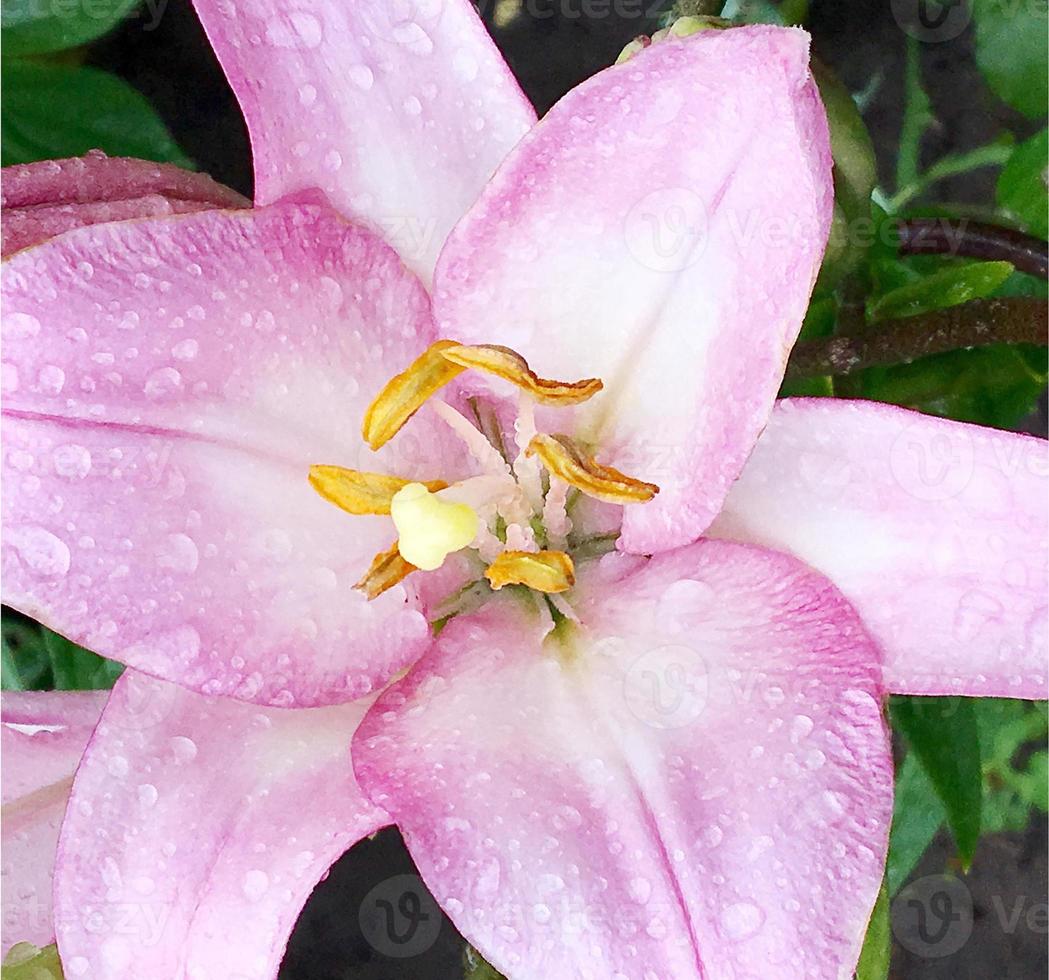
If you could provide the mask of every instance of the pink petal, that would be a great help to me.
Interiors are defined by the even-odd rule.
[[[16,693],[4,691],[1,702],[0,740],[2,744],[3,860],[1,873],[3,902],[2,955],[15,943],[25,941],[41,946],[53,942],[52,881],[56,847],[74,773],[109,692],[32,692]]]
[[[4,167],[1,199],[3,211],[2,250],[4,258],[16,251],[42,242],[72,228],[108,221],[157,216],[209,209],[214,207],[239,208],[249,205],[244,198],[203,174],[191,173],[175,166],[128,158],[110,158],[98,151],[84,157]]]
[[[476,616],[453,620],[420,665],[381,696],[354,738],[357,773],[365,792],[392,814],[432,892],[461,930],[499,970],[516,980],[551,978],[841,977],[850,975],[882,876],[891,806],[891,762],[881,713],[877,651],[849,606],[826,580],[785,555],[703,540],[618,574],[585,576],[577,609],[585,625],[560,644],[520,602],[494,602]]]
[[[885,688],[898,693],[1046,698],[1047,542],[1049,535],[1049,451],[1040,439],[944,420],[881,404],[824,399],[782,400],[711,533],[788,551],[825,573],[845,593],[885,652]]]
[[[291,192],[314,188],[325,190],[335,207],[380,229],[413,269],[428,280],[437,254],[450,228],[469,206],[502,158],[535,121],[534,113],[468,0],[323,0],[296,9],[274,0],[262,0],[234,9],[222,0],[196,0],[195,6],[244,111],[254,152],[256,203],[269,203]]]
[[[414,420],[388,452],[370,453],[358,434],[365,407],[380,386],[434,339],[425,291],[391,250],[370,233],[346,224],[326,208],[289,205],[247,212],[207,212],[174,219],[93,226],[18,255],[4,265],[4,600],[90,649],[206,693],[284,705],[329,703],[359,697],[416,658],[429,642],[426,621],[400,587],[369,603],[352,586],[395,535],[387,517],[350,517],[316,495],[307,480],[311,462],[434,476],[447,474],[441,439],[425,418]]]
[[[119,680],[76,778],[70,812],[60,839],[55,897],[59,948],[68,978],[253,978],[274,977],[297,914],[319,879],[342,852],[387,823],[386,815],[363,798],[352,774],[349,741],[366,707],[360,703],[310,710],[262,709],[221,699],[210,699],[129,671]]]
[[[752,27],[706,33],[653,45],[622,66],[606,70],[569,93],[515,150],[449,240],[435,273],[435,310],[442,334],[466,342],[498,342],[520,351],[541,376],[558,378],[601,377],[608,387],[579,413],[577,428],[599,444],[601,460],[662,487],[654,502],[625,511],[622,546],[635,553],[662,550],[695,540],[715,515],[770,411],[787,353],[798,332],[825,243],[833,204],[826,119],[808,71],[808,36],[799,30]],[[548,420],[565,431],[565,418]]]

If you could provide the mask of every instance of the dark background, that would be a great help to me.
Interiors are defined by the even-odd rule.
[[[252,187],[247,134],[236,104],[187,0],[172,0],[154,31],[147,31],[135,20],[91,48],[91,62],[122,75],[153,102],[181,145],[203,170],[248,195]],[[415,872],[396,830],[388,830],[355,848],[338,863],[307,905],[293,935],[281,973],[282,980],[458,980],[462,975],[462,942],[449,921],[421,923],[414,939],[398,951],[414,955],[390,957],[367,941],[359,918],[367,893],[390,877]],[[962,980],[1022,980],[1045,977],[1049,971],[1044,924],[1032,927],[1026,916],[1046,902],[1047,822],[1042,815],[1024,833],[988,834],[982,841],[966,883],[973,896],[973,930],[970,939],[953,955],[928,960],[896,944],[892,977]],[[609,3],[607,17],[581,16],[578,0],[531,0],[511,21],[493,25],[494,0],[483,7],[493,35],[533,103],[541,113],[576,83],[611,63],[628,40],[658,27],[652,20],[616,15]],[[864,90],[875,79],[881,80],[864,114],[879,155],[879,172],[891,184],[903,101],[905,35],[894,18],[888,1],[813,2],[807,24],[814,38],[814,54],[834,68],[852,92]],[[924,161],[984,144],[1004,127],[1022,136],[1034,126],[993,98],[973,64],[971,29],[954,40],[922,48],[923,79],[938,121],[923,144]],[[994,172],[986,169],[944,181],[935,190],[940,199],[961,203],[982,204],[993,197]],[[948,867],[953,847],[943,831],[911,877],[938,873]],[[420,915],[440,915],[423,893]],[[1020,911],[1015,929],[1008,923]]]

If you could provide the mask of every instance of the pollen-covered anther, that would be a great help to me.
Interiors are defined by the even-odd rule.
[[[570,405],[582,403],[597,394],[603,387],[602,380],[594,378],[571,382],[550,380],[538,377],[530,368],[524,357],[509,348],[497,345],[456,345],[441,348],[441,356],[457,365],[494,375],[515,385],[542,403],[554,405]]]
[[[538,456],[549,472],[589,496],[615,504],[624,504],[645,502],[652,499],[659,491],[659,486],[629,476],[610,466],[600,464],[567,436],[538,433],[529,443],[527,454]]]
[[[389,441],[426,401],[441,388],[468,368],[497,376],[517,386],[538,401],[546,404],[568,406],[586,401],[602,389],[601,379],[588,379],[572,382],[554,381],[538,377],[529,367],[526,359],[511,349],[495,345],[465,345],[449,340],[441,340],[433,344],[406,369],[388,382],[367,409],[362,426],[364,439],[372,449],[377,449]]]
[[[391,548],[376,555],[365,575],[355,584],[354,588],[364,593],[369,600],[373,600],[386,591],[398,584],[410,574],[418,569],[402,557],[397,542]]]
[[[499,590],[507,585],[523,585],[540,592],[554,594],[566,591],[575,584],[574,564],[570,556],[562,551],[541,551],[537,552],[515,551],[503,551],[485,571],[485,575],[493,590]]]
[[[309,472],[309,482],[322,497],[349,513],[356,515],[389,515],[391,502],[396,493],[414,481],[404,478],[383,474],[359,471],[332,465],[313,465]],[[420,482],[431,493],[446,488],[448,483],[438,480]]]

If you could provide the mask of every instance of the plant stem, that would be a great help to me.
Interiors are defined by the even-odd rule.
[[[904,255],[933,254],[961,256],[986,260],[1004,260],[1012,263],[1017,270],[1043,278],[1049,278],[1049,247],[1045,241],[1010,228],[964,219],[935,218],[911,218],[898,221],[895,227],[899,236],[899,252]]]
[[[859,334],[841,335],[800,343],[794,349],[789,360],[786,373],[787,380],[823,375],[847,375],[871,366],[907,363],[928,355],[998,343],[1016,343],[1046,345],[1046,322],[1049,315],[1049,304],[1042,299],[1012,298],[980,299],[910,317],[885,320]]]

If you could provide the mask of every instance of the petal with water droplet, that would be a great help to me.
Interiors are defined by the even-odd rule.
[[[276,974],[289,934],[308,895],[338,856],[389,821],[384,812],[366,801],[355,782],[347,746],[367,706],[362,702],[309,710],[268,709],[199,695],[127,670],[117,685],[77,775],[59,847],[55,896],[59,950],[71,976],[105,980],[193,976],[268,980]],[[171,752],[170,743],[176,737],[196,747],[191,758]],[[101,933],[128,942],[127,955],[99,940]],[[111,761],[122,759],[123,778],[113,779]],[[146,716],[143,703],[159,708]]]
[[[268,203],[304,189],[320,188],[343,213],[363,219],[381,231],[413,269],[428,281],[438,253],[452,225],[465,212],[506,153],[535,122],[535,114],[468,0],[400,0],[313,1],[308,12],[291,10],[279,0],[262,0],[232,11],[223,0],[197,0],[194,4],[242,107],[251,134],[257,203]]]
[[[884,650],[885,688],[897,693],[1045,698],[1047,693],[1047,606],[1049,602],[1049,447],[1044,440],[926,416],[894,406],[829,399],[792,399],[781,402],[710,533],[788,551],[822,571],[846,594]]]
[[[808,68],[808,39],[803,31],[754,26],[671,39],[645,49],[624,65],[605,70],[569,92],[516,147],[447,241],[434,276],[435,311],[442,335],[466,344],[493,343],[513,348],[544,378],[600,377],[605,389],[576,411],[577,426],[565,430],[563,420],[539,428],[584,438],[602,463],[661,488],[657,499],[625,511],[621,547],[644,554],[694,541],[711,521],[769,415],[789,350],[799,331],[828,233],[832,206],[831,161],[825,115]]]
[[[206,693],[284,705],[330,703],[359,697],[411,662],[429,643],[427,626],[415,598],[399,587],[370,604],[352,588],[394,532],[388,517],[349,517],[320,498],[309,485],[310,465],[323,462],[414,477],[458,479],[452,435],[421,413],[379,454],[366,449],[359,435],[360,418],[383,382],[434,340],[428,299],[420,283],[380,239],[321,206],[277,205],[248,212],[212,211],[178,219],[115,223],[79,229],[7,260],[2,271],[4,308],[41,324],[35,335],[5,337],[4,354],[28,380],[4,400],[3,599],[95,651]],[[102,378],[92,357],[99,349],[113,353],[121,380]],[[36,381],[47,368],[63,371],[63,390]],[[139,276],[168,281],[172,288],[164,294],[139,286]],[[88,259],[94,274],[85,281],[76,268]],[[191,340],[194,357],[178,357]]]
[[[3,758],[2,775],[3,830],[2,865],[3,927],[1,957],[13,943],[26,941],[42,947],[53,941],[52,906],[52,877],[60,826],[67,807],[74,772],[104,705],[108,692],[4,692],[0,701],[0,738]]]
[[[477,614],[449,622],[428,655],[378,700],[355,735],[354,756],[360,785],[400,826],[420,872],[461,931],[499,971],[518,980],[573,976],[744,977],[850,976],[882,877],[892,797],[891,757],[880,705],[878,650],[845,600],[824,578],[788,556],[727,542],[705,541],[659,556],[610,584],[599,568],[583,566],[574,594],[581,628],[529,616],[522,604],[497,598]],[[803,749],[824,752],[824,764],[807,767],[794,740],[803,728]],[[770,704],[761,693],[773,685],[784,695]],[[677,594],[677,608],[657,600]]]

